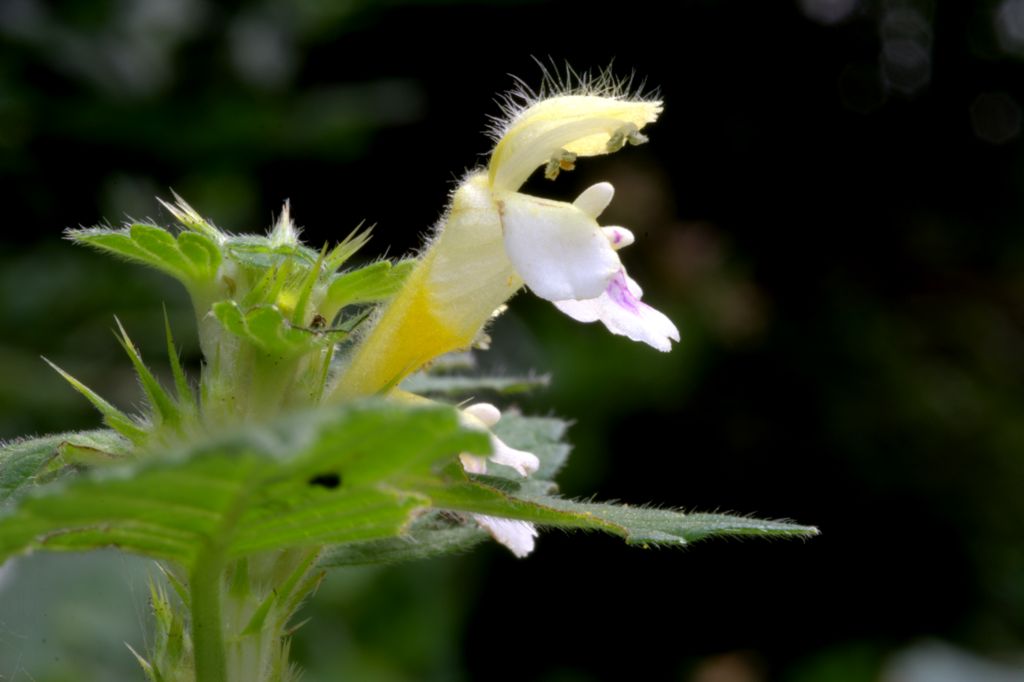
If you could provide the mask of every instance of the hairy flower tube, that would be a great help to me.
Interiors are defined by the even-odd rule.
[[[625,227],[602,227],[596,221],[615,193],[610,183],[600,183],[586,190],[572,204],[519,193],[520,186],[541,166],[549,179],[573,167],[577,158],[610,153],[647,140],[640,130],[657,119],[662,103],[623,96],[575,92],[537,99],[513,110],[496,129],[497,142],[487,168],[470,172],[453,193],[449,208],[410,276],[354,350],[334,389],[336,397],[348,397],[386,392],[397,386],[402,379],[439,355],[471,346],[498,307],[524,286],[575,319],[586,322],[601,320],[609,330],[667,352],[680,334],[668,318],[641,301],[642,292],[623,267],[616,250],[634,241]]]

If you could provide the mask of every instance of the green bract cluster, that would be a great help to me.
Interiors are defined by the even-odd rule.
[[[368,317],[369,305],[386,299],[398,290],[414,261],[379,261],[357,269],[338,272],[369,240],[369,231],[356,231],[332,249],[312,250],[301,243],[286,206],[268,236],[226,234],[216,228],[179,199],[175,205],[165,204],[182,226],[177,235],[157,226],[136,223],[119,230],[99,228],[68,231],[72,240],[163,271],[182,282],[193,301],[205,363],[199,386],[199,403],[182,373],[168,328],[168,352],[177,390],[174,396],[157,384],[122,328],[121,340],[134,363],[152,411],[141,419],[127,418],[76,382],[72,383],[102,411],[108,424],[136,443],[156,441],[166,443],[194,431],[199,422],[221,425],[235,421],[264,419],[285,410],[318,405],[322,400],[336,345],[347,338]]]

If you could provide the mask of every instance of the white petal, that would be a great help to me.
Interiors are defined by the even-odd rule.
[[[511,550],[516,557],[523,558],[533,551],[535,544],[534,539],[539,535],[534,525],[528,522],[510,519],[481,515],[473,515],[477,523],[491,534],[493,538]]]
[[[598,297],[621,267],[618,256],[594,219],[572,204],[545,200],[516,193],[501,194],[499,203],[506,254],[519,275],[536,295],[547,300],[588,299]]]
[[[492,434],[491,441],[493,453],[488,458],[493,462],[511,467],[524,477],[536,472],[540,463],[536,455],[529,452],[515,449],[509,446]]]
[[[459,458],[464,470],[468,473],[477,474],[486,474],[487,470],[487,462],[486,458],[472,455],[467,453],[460,453]]]
[[[488,403],[476,403],[463,409],[463,413],[472,416],[488,427],[492,426],[500,420],[501,414],[497,407]]]
[[[633,233],[626,228],[618,226],[608,226],[601,229],[610,243],[613,249],[618,250],[627,247],[635,242],[635,237]]]
[[[637,282],[627,274],[623,268],[622,274],[626,284],[628,292],[632,294],[635,298],[640,299],[643,295],[643,291]]]
[[[680,336],[677,328],[665,315],[640,300],[641,289],[623,270],[611,282],[606,291],[594,299],[582,300],[554,301],[555,305],[563,312],[581,322],[591,322],[599,320],[614,334],[626,336],[632,340],[644,342],[663,352],[671,351],[671,340],[679,341]]]
[[[614,188],[609,182],[602,182],[594,185],[583,191],[572,204],[578,208],[586,214],[595,219],[604,211],[611,202],[614,196]]]
[[[601,297],[597,298],[579,301],[575,300],[555,301],[553,303],[558,309],[575,320],[586,323],[590,323],[600,319],[604,310],[607,296],[603,293]]]
[[[491,461],[514,469],[525,478],[539,469],[539,459],[532,453],[516,449],[509,446],[488,429],[500,420],[502,414],[494,405],[487,403],[478,403],[464,408],[460,412],[464,425],[485,431],[490,435],[492,454],[488,457]],[[483,474],[487,472],[486,458],[462,452],[459,457],[465,471],[476,474]]]

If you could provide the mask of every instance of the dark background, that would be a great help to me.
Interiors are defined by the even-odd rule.
[[[563,317],[546,303],[523,294],[493,330],[495,346],[480,362],[497,370],[552,372],[552,388],[518,403],[526,410],[572,417],[575,452],[562,486],[571,495],[793,519],[821,527],[821,537],[802,542],[714,542],[679,551],[642,551],[601,536],[544,533],[533,556],[518,562],[498,546],[444,561],[334,576],[316,601],[294,647],[313,679],[422,680],[477,679],[599,680],[632,677],[722,682],[766,680],[932,680],[930,664],[965,680],[1012,679],[1024,652],[1024,151],[1020,137],[1024,96],[1024,0],[960,3],[855,0],[635,2],[360,3],[133,0],[48,4],[35,0],[1,0],[0,5],[0,329],[0,437],[92,426],[99,419],[36,358],[44,353],[123,406],[139,401],[128,363],[106,333],[117,313],[145,351],[160,352],[159,301],[167,302],[182,339],[192,324],[184,294],[158,276],[61,243],[62,228],[137,218],[171,221],[153,197],[175,190],[224,229],[262,231],[287,198],[310,244],[339,240],[362,220],[378,224],[371,251],[396,255],[414,249],[439,215],[457,176],[486,158],[484,127],[514,75],[539,85],[542,63],[634,73],[661,94],[666,108],[645,146],[586,162],[554,184],[534,178],[526,191],[566,199],[597,180],[612,180],[618,195],[602,222],[630,226],[639,241],[622,255],[651,303],[677,321],[683,340],[668,356]],[[9,617],[0,636],[21,658],[0,672],[66,680],[64,669],[31,668],[29,627]],[[98,664],[95,649],[64,654],[69,671]]]

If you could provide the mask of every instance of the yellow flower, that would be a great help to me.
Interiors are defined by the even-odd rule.
[[[610,330],[667,351],[679,333],[665,316],[640,302],[640,289],[626,274],[615,250],[632,243],[632,235],[624,227],[601,228],[596,219],[612,199],[613,188],[602,182],[583,192],[572,204],[520,194],[519,187],[541,166],[549,179],[572,168],[577,158],[603,154],[646,141],[640,130],[660,115],[661,102],[606,93],[571,92],[538,99],[515,109],[496,128],[497,142],[487,168],[469,172],[452,195],[450,205],[418,263],[401,290],[382,311],[354,351],[334,390],[337,396],[346,397],[390,391],[406,376],[441,354],[470,346],[498,308],[524,285],[581,322],[601,320]]]

